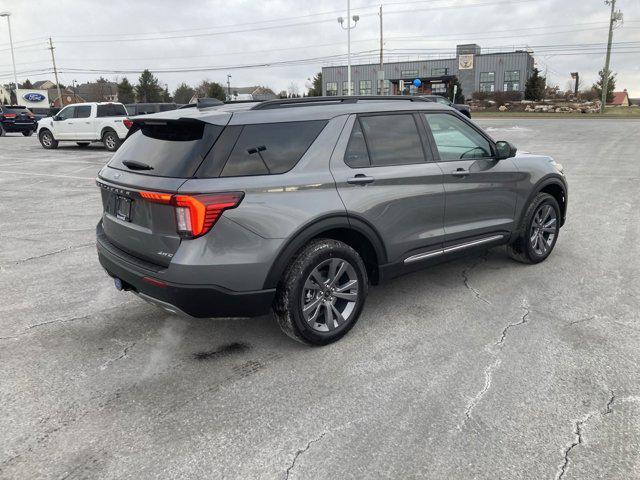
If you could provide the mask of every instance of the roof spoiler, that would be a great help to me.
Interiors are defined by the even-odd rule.
[[[222,105],[224,104],[224,102],[218,99],[214,98],[198,98],[196,101],[196,107],[199,109]]]

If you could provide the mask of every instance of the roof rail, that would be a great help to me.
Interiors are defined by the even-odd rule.
[[[267,100],[260,103],[251,108],[251,110],[258,110],[295,107],[324,105],[351,104],[361,101],[427,101],[426,99],[414,96],[401,96],[328,96],[314,97],[294,98]]]

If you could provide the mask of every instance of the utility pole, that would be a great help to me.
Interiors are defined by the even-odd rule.
[[[64,105],[64,101],[62,96],[59,82],[58,77],[56,64],[55,60],[54,49],[51,37],[49,37],[49,43],[50,47],[49,48],[51,52],[53,66],[55,79],[56,83],[57,91],[58,96],[60,100],[60,107],[61,109]]]
[[[351,46],[350,42],[351,34],[350,36],[351,29],[355,28],[356,25],[359,19],[359,16],[355,15],[352,18],[351,15],[350,0],[347,0],[347,27],[343,26],[344,21],[343,17],[339,17],[338,21],[342,28],[347,30],[348,43],[347,64],[347,72],[348,94],[350,96],[352,95],[351,66]],[[355,21],[352,27],[351,25],[351,20]]]
[[[15,62],[14,49],[12,39],[12,34],[11,30],[10,17],[11,13],[6,11],[1,13],[0,12],[0,17],[6,17],[8,24],[8,29],[10,44],[12,62],[13,66],[14,84],[15,93],[16,99],[16,103],[18,103],[18,86],[16,70]]]
[[[231,100],[231,95],[230,82],[230,78],[233,76],[229,74],[227,76],[227,95],[230,102]]]
[[[602,86],[602,92],[600,114],[604,113],[607,98],[609,75],[610,77],[610,59],[614,25],[617,21],[622,20],[623,17],[621,11],[615,11],[616,0],[605,0],[605,4],[611,5],[610,22],[609,29],[607,50],[604,69],[603,71]]]
[[[385,93],[383,91],[384,87],[384,76],[383,53],[383,17],[382,4],[379,8],[380,28],[380,58],[379,73],[379,94],[382,95]]]

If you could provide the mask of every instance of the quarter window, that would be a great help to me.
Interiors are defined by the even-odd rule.
[[[487,158],[492,156],[492,150],[489,141],[474,129],[463,121],[452,115],[439,113],[429,113],[424,114],[433,136],[441,161],[445,161],[468,160],[482,158]]]
[[[232,151],[222,171],[221,176],[233,176],[278,174],[286,172],[295,166],[323,129],[327,122],[323,120],[319,121],[291,122],[248,125],[244,126]]]
[[[493,92],[495,89],[495,72],[480,72],[480,92]]]
[[[369,155],[359,119],[356,119],[348,144],[344,159],[346,164],[353,168],[357,168],[370,166]]]
[[[359,82],[359,90],[361,95],[371,95],[372,90],[371,86],[372,82],[369,80],[364,80]]]
[[[338,92],[338,86],[337,82],[327,82],[326,84],[326,88],[327,96],[337,96]]]
[[[385,166],[423,163],[425,159],[420,136],[414,117],[410,114],[398,114],[396,115],[380,115],[360,117],[360,127],[364,136],[370,160],[371,166]],[[354,140],[354,146],[360,145],[360,149],[362,144]]]

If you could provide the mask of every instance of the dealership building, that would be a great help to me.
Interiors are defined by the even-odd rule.
[[[534,59],[530,51],[518,50],[512,52],[482,53],[480,45],[474,44],[457,45],[455,58],[383,63],[382,75],[379,64],[352,65],[352,94],[357,95],[375,95],[446,94],[449,85],[457,79],[464,95],[469,99],[474,92],[488,92],[509,91],[524,92],[526,80],[532,75],[534,67]],[[347,66],[342,66],[322,67],[323,95],[348,95]],[[416,88],[413,84],[416,79],[420,79],[420,86]],[[380,93],[381,82],[383,86]]]

